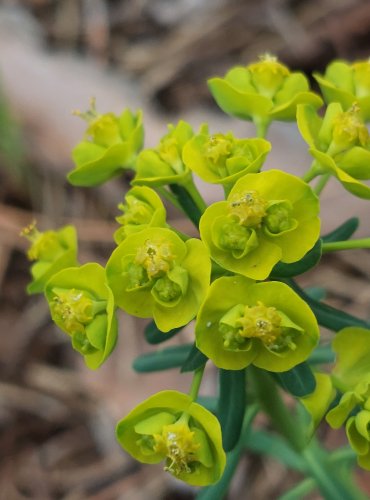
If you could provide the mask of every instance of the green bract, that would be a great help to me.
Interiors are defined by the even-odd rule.
[[[108,261],[106,270],[109,283],[114,293],[116,304],[130,314],[144,318],[153,317],[158,328],[165,332],[184,325],[194,318],[209,286],[211,265],[208,252],[200,240],[190,239],[185,242],[181,240],[177,234],[167,228],[147,228],[126,238],[115,250]]]
[[[39,232],[34,223],[22,230],[21,235],[27,237],[32,243],[27,253],[28,258],[32,261],[36,261],[31,267],[32,281],[27,287],[27,292],[31,294],[36,293],[42,293],[45,285],[51,276],[57,272],[65,268],[77,265],[77,244],[76,231],[73,226],[66,226],[56,231],[51,231]]]
[[[95,186],[103,183],[120,173],[124,168],[133,168],[137,154],[142,147],[143,141],[142,111],[135,114],[128,109],[124,110],[120,116],[110,113],[101,115],[96,112],[94,99],[92,100],[91,109],[85,113],[76,113],[83,117],[89,123],[86,132],[86,138],[75,147],[72,153],[75,167],[67,176],[70,183],[77,186]]]
[[[276,170],[272,170],[262,173],[248,174],[238,180],[232,189],[226,201],[217,202],[207,208],[200,221],[200,230],[201,238],[209,249],[211,256],[218,264],[226,269],[253,279],[262,280],[268,277],[274,265],[281,260],[287,263],[298,261],[313,247],[319,236],[320,227],[318,198],[307,184],[295,176]]]
[[[337,178],[347,190],[358,197],[370,199],[370,188],[359,181],[370,179],[370,141],[368,131],[360,115],[358,105],[353,105],[348,111],[344,112],[342,106],[338,103],[330,103],[323,118],[319,117],[311,106],[307,105],[298,106],[297,115],[297,121],[301,134],[310,147],[309,151],[315,160],[314,165],[317,173],[329,173]]]
[[[370,363],[370,330],[357,327],[349,327],[339,331],[331,344],[337,355],[336,364],[332,372],[333,383],[344,393],[338,404],[327,414],[326,418],[331,427],[338,428],[346,421],[346,430],[349,441],[358,456],[358,463],[362,467],[370,471],[370,436],[369,432],[370,424],[370,373],[369,369]]]
[[[271,143],[262,139],[238,139],[234,137],[232,133],[211,135],[205,132],[193,137],[184,147],[183,156],[184,163],[204,180],[211,183],[218,183],[228,186],[233,185],[237,179],[245,174],[259,171],[267,155],[271,148]]]
[[[276,58],[269,55],[261,56],[260,61],[244,67],[238,66],[233,68],[222,78],[213,78],[208,81],[209,88],[217,103],[224,112],[245,120],[252,120],[258,129],[262,124],[262,128],[267,126],[273,120],[295,121],[297,104],[308,103],[317,108],[321,107],[322,101],[319,96],[309,91],[309,84],[307,78],[301,73],[295,72],[291,73],[287,67],[279,62]]]
[[[128,235],[142,230],[148,227],[166,227],[166,210],[160,198],[154,190],[144,186],[140,187],[138,186],[129,190],[125,197],[125,204],[122,203],[117,206],[124,214],[115,218],[122,225],[114,234],[114,241],[118,244],[125,239]]]
[[[220,368],[232,370],[239,370],[251,364],[264,369],[275,372],[286,371],[305,360],[316,346],[319,336],[319,330],[315,316],[305,302],[285,284],[278,282],[256,283],[242,276],[220,278],[213,282],[209,289],[205,300],[198,313],[195,330],[197,347]]]
[[[310,438],[321,422],[336,394],[335,390],[332,383],[331,378],[327,373],[315,373],[316,386],[314,392],[300,399],[301,402],[309,414],[311,419],[308,431],[308,437]]]
[[[116,342],[118,325],[116,319],[113,295],[106,283],[104,268],[94,262],[78,267],[73,267],[65,269],[55,274],[48,282],[45,288],[45,294],[49,304],[52,318],[61,329],[70,336],[73,348],[83,355],[86,365],[92,369],[98,368],[106,359],[112,351]]]
[[[157,148],[143,150],[139,155],[137,159],[136,170],[136,175],[133,181],[133,184],[147,185],[152,186],[159,186],[172,183],[185,184],[189,181],[191,174],[189,168],[185,166],[182,156],[183,149],[186,143],[193,135],[192,127],[186,122],[181,120],[176,126],[168,125],[169,132],[162,138]]]
[[[336,102],[340,103],[344,110],[348,110],[352,106],[354,102],[357,102],[361,112],[362,117],[366,121],[370,120],[370,60],[360,61],[353,63],[337,60],[327,66],[324,76],[317,73],[313,75],[318,82],[326,103]]]
[[[116,430],[116,436],[121,446],[136,459],[144,463],[158,463],[165,460],[166,464],[165,469],[178,479],[195,486],[204,486],[217,482],[223,474],[226,458],[223,450],[220,425],[216,417],[200,405],[194,402],[188,395],[175,391],[162,391],[149,398],[140,404],[118,423]]]

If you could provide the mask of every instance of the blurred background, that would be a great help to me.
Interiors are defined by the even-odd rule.
[[[0,499],[126,500],[193,499],[194,490],[175,481],[158,466],[143,466],[133,461],[115,444],[114,424],[138,403],[156,391],[169,388],[187,391],[190,378],[175,371],[139,376],[130,368],[134,357],[150,349],[142,339],[143,322],[121,315],[121,338],[113,355],[98,372],[89,372],[66,338],[51,322],[44,298],[24,294],[29,279],[29,264],[24,253],[28,243],[19,237],[20,229],[35,219],[43,230],[71,223],[78,227],[81,263],[93,260],[104,263],[114,247],[112,235],[116,227],[117,203],[121,201],[130,181],[128,176],[96,189],[74,189],[65,182],[65,173],[73,167],[69,154],[84,132],[85,123],[70,113],[74,109],[86,110],[91,96],[96,96],[98,111],[118,113],[126,107],[143,109],[147,146],[153,146],[166,131],[166,124],[184,118],[195,127],[207,120],[213,132],[233,130],[238,137],[254,136],[253,126],[223,115],[214,104],[204,81],[211,76],[222,75],[234,64],[247,64],[269,50],[294,70],[323,71],[332,58],[364,59],[370,56],[370,3],[366,0],[127,0],[1,0],[0,5],[0,479]],[[369,252],[365,250],[326,256],[319,268],[300,278],[302,286],[326,285],[328,303],[370,319]],[[299,475],[283,468],[278,461],[250,452],[241,462],[228,499],[274,499],[299,480]],[[306,146],[294,125],[273,125],[268,137],[274,146],[266,165],[301,175],[310,162]],[[370,236],[368,204],[349,195],[333,180],[323,193],[324,233],[355,214],[363,218],[357,236]],[[319,434],[329,447],[345,442],[345,436],[322,427]],[[172,223],[183,231],[196,234],[180,214],[172,212]],[[215,371],[209,368],[202,393],[214,391]],[[198,184],[208,202],[218,199],[218,190]],[[358,482],[370,495],[370,482],[366,474],[358,473]],[[192,335],[185,329],[173,342],[178,343]],[[262,418],[257,425],[269,425]]]

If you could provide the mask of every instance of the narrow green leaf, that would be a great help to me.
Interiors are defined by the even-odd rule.
[[[306,361],[297,365],[293,368],[285,372],[271,373],[273,377],[279,384],[282,388],[291,394],[296,397],[303,397],[311,393],[315,390],[316,384],[315,378],[310,367]]]
[[[302,274],[315,266],[320,261],[322,253],[322,248],[321,250],[322,242],[320,238],[314,246],[302,259],[297,262],[292,263],[288,264],[280,262],[275,265],[269,277],[274,279],[281,277],[283,278],[292,277]]]
[[[208,358],[197,348],[195,344],[193,344],[188,354],[181,367],[181,373],[187,372],[194,371],[199,368],[207,362]]]
[[[318,301],[324,300],[326,297],[326,291],[324,288],[320,287],[308,287],[304,289],[304,290],[307,295],[313,299],[317,300]]]
[[[349,219],[335,229],[331,232],[327,234],[322,237],[323,242],[327,243],[328,242],[332,242],[348,240],[353,234],[357,229],[359,225],[359,219],[356,217],[354,217]]]
[[[356,326],[370,329],[370,323],[323,303],[311,298],[308,294],[304,292],[294,280],[286,280],[285,282],[291,286],[308,304],[311,308],[315,315],[319,324],[333,331],[338,331],[346,327]]]
[[[295,486],[289,489],[289,491],[278,497],[278,500],[301,500],[307,496],[313,490],[317,487],[316,482],[311,478],[307,478],[302,481]]]
[[[133,363],[133,367],[136,372],[144,373],[148,372],[161,371],[182,366],[184,362],[187,358],[192,347],[190,343],[185,345],[173,346],[150,353],[142,355],[136,358]]]
[[[233,450],[239,439],[242,428],[244,414],[246,403],[246,388],[245,369],[241,370],[226,370],[220,369],[220,390],[218,414],[222,430],[223,444],[225,451],[229,451]]]
[[[271,456],[287,467],[301,472],[305,472],[305,463],[300,454],[294,451],[284,439],[278,435],[269,433],[265,431],[255,431],[246,437],[244,443],[245,447],[250,451],[258,454]]]
[[[199,209],[190,195],[184,187],[178,184],[169,184],[170,189],[176,197],[180,205],[186,214],[197,228],[199,227],[199,221],[202,214]]]
[[[176,328],[165,333],[159,330],[153,320],[146,327],[144,331],[144,335],[148,343],[153,345],[161,343],[166,341],[171,338],[184,328],[182,327]]]

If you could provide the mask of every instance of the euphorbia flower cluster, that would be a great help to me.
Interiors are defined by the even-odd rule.
[[[370,470],[370,324],[322,303],[312,291],[303,291],[293,278],[319,263],[322,252],[370,246],[370,239],[349,240],[359,223],[352,218],[328,235],[320,235],[319,195],[332,175],[351,193],[369,200],[370,188],[362,181],[370,179],[370,136],[364,120],[369,119],[370,67],[366,60],[351,64],[342,61],[331,63],[324,76],[315,75],[328,105],[325,112],[317,111],[323,104],[322,98],[310,90],[308,80],[302,73],[291,71],[274,57],[266,54],[258,62],[232,68],[224,78],[216,77],[209,80],[210,91],[223,111],[235,117],[255,122],[257,137],[236,138],[232,132],[214,132],[204,123],[196,133],[190,124],[182,120],[171,126],[155,148],[143,149],[142,113],[125,110],[121,115],[97,113],[94,100],[89,111],[79,114],[88,122],[85,138],[73,151],[75,167],[67,176],[72,185],[96,186],[131,168],[134,186],[125,193],[116,218],[119,225],[113,236],[116,246],[104,267],[96,263],[78,264],[75,229],[70,226],[42,233],[31,226],[22,232],[32,242],[27,256],[32,259],[30,293],[45,293],[53,321],[65,333],[90,369],[97,369],[112,353],[118,336],[117,307],[136,317],[151,319],[144,335],[151,345],[166,341],[187,325],[193,325],[194,335],[192,344],[173,346],[140,356],[133,364],[139,372],[179,367],[194,374],[188,395],[167,389],[147,398],[117,424],[117,438],[122,448],[144,464],[164,462],[164,469],[176,478],[195,486],[213,485],[207,498],[223,498],[242,450],[253,440],[252,421],[258,410],[265,411],[286,439],[292,455],[302,452],[296,461],[326,498],[352,498],[353,485],[341,477],[335,477],[323,450],[308,441],[324,416],[332,427],[346,426],[347,436],[361,466]],[[267,155],[273,155],[274,147],[265,137],[269,124],[275,120],[296,121],[314,159],[311,168],[301,177],[275,169],[263,170]],[[164,200],[184,212],[200,231],[193,238],[168,224]],[[313,372],[317,358],[333,362],[333,351],[320,343],[319,325],[338,333],[331,345],[338,358],[331,373]],[[213,399],[203,400],[198,394],[206,363],[219,371],[219,390]],[[207,206],[196,186],[195,177],[224,187],[224,198]],[[280,395],[282,389],[303,403],[293,420]],[[270,434],[262,448],[275,449],[274,436]],[[309,183],[318,176],[320,181],[313,188]],[[123,324],[121,336],[130,335]]]

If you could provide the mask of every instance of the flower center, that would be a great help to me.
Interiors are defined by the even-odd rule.
[[[41,234],[36,227],[36,223],[32,222],[29,226],[25,227],[21,232],[21,236],[25,237],[32,243],[26,254],[31,261],[38,260],[43,260],[50,261],[54,260],[62,249],[62,248],[57,235],[54,231],[46,231]]]
[[[255,190],[249,191],[241,195],[237,193],[233,196],[229,198],[229,208],[231,215],[235,216],[238,218],[241,225],[249,227],[255,227],[260,225],[263,218],[266,214],[267,203]]]
[[[247,67],[251,74],[252,81],[257,91],[261,94],[269,98],[273,97],[282,85],[286,77],[289,76],[289,71],[287,67],[278,62],[277,58],[267,53],[259,57],[260,61],[256,63],[252,64]]]
[[[138,225],[145,224],[149,223],[152,217],[153,209],[149,204],[144,202],[133,196],[128,195],[126,198],[126,204],[121,203],[117,206],[124,214],[116,218],[117,222],[123,225],[129,225],[127,224]]]
[[[145,270],[149,279],[161,277],[165,275],[171,268],[174,257],[171,251],[170,245],[166,243],[156,244],[148,240],[144,245],[137,250],[137,252],[134,263],[142,266]]]
[[[164,137],[160,142],[158,151],[160,158],[172,167],[176,174],[180,174],[183,173],[184,169],[183,163],[181,158],[180,147],[178,141],[173,137]]]
[[[275,307],[266,307],[262,302],[258,301],[256,306],[248,306],[238,305],[233,308],[220,319],[220,330],[223,336],[224,342],[224,347],[227,349],[235,350],[246,345],[248,339],[258,338],[264,344],[269,347],[276,343],[282,332],[281,325],[281,318]]]
[[[85,326],[92,321],[94,315],[93,312],[93,302],[82,290],[70,289],[72,290],[57,291],[53,290],[55,295],[51,303],[51,307],[52,313],[57,323],[62,324],[64,328],[69,334],[82,333],[85,331]]]
[[[76,110],[73,114],[82,118],[88,123],[86,134],[92,138],[93,142],[107,148],[115,144],[122,142],[122,140],[117,119],[115,115],[111,113],[104,114],[102,115],[97,113],[95,98],[90,99],[90,107],[87,112],[83,112]]]
[[[214,164],[221,164],[221,166],[224,166],[226,159],[230,156],[232,147],[232,142],[223,135],[221,134],[214,134],[216,135],[211,135],[204,145],[204,152],[207,159]]]
[[[334,146],[330,145],[329,152],[334,148],[333,154],[337,153],[353,146],[360,146],[364,147],[368,145],[369,141],[369,133],[360,115],[360,110],[356,102],[349,110],[338,115],[335,119],[333,125],[333,134]]]
[[[191,473],[191,463],[196,461],[195,453],[196,453],[200,446],[195,440],[194,436],[194,432],[191,431],[186,423],[178,422],[174,424],[163,426],[162,433],[154,435],[154,451],[158,453],[162,454],[168,458],[168,464],[164,469],[177,476],[183,473]]]

